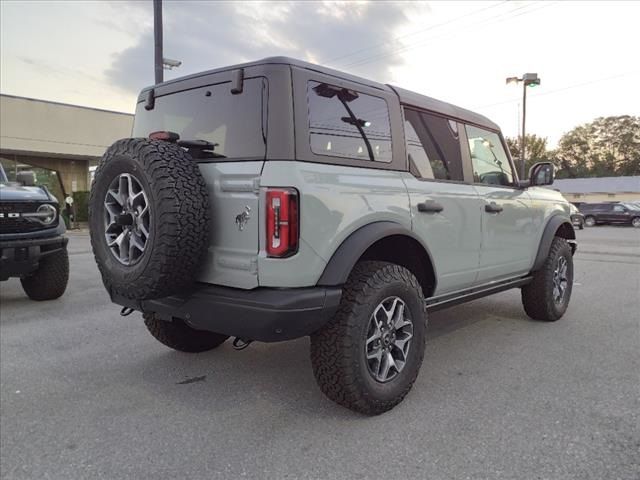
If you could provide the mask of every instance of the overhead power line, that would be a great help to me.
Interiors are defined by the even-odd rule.
[[[555,89],[546,91],[536,94],[530,95],[530,98],[535,98],[560,92],[593,84],[612,80],[628,76],[636,75],[640,74],[640,70],[635,70],[593,80],[570,85]],[[521,98],[517,98],[474,107],[471,108],[475,110],[512,103],[521,101]]]
[[[465,32],[478,27],[483,27],[494,24],[499,23],[524,15],[555,5],[557,2],[539,4],[537,3],[531,3],[517,7],[507,12],[503,12],[488,18],[459,27],[457,27],[456,31],[452,30],[444,32],[439,35],[394,49],[390,51],[381,53],[370,57],[361,59],[341,67],[346,68],[358,67],[369,63],[376,62],[394,55],[408,51],[428,44],[434,40],[452,35],[457,33],[463,28]],[[525,9],[525,11],[520,12],[518,11]]]
[[[390,42],[394,42],[442,27],[468,17],[496,7],[509,1],[510,0],[502,0],[486,7],[479,9],[438,24],[432,25],[428,27],[393,38],[388,41],[378,43],[378,44],[366,47],[322,62],[324,63],[332,63],[365,52],[378,49],[379,48],[387,46]]]

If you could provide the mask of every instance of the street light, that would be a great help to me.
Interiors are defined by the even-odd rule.
[[[181,61],[167,58],[163,58],[163,65],[164,69],[168,70],[172,70],[173,68],[177,68],[181,66],[182,62]]]
[[[525,149],[526,135],[525,131],[526,115],[526,94],[528,86],[534,87],[540,85],[540,79],[536,73],[525,73],[521,78],[517,77],[508,77],[506,80],[506,84],[523,82],[523,104],[522,127],[521,150],[520,180],[524,180],[525,176]]]

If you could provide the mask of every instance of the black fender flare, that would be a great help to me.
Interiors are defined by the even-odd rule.
[[[565,223],[570,229],[570,240],[575,240],[575,232],[570,220],[563,216],[558,214],[551,217],[545,226],[533,267],[532,272],[539,270],[543,265],[548,255],[553,240],[559,228]]]
[[[380,221],[368,224],[356,230],[347,237],[332,255],[317,283],[320,286],[334,286],[343,285],[347,280],[350,273],[357,262],[370,246],[378,241],[387,237],[398,235],[405,236],[417,241],[427,254],[430,263],[434,270],[434,281],[437,282],[437,275],[431,254],[428,248],[420,238],[412,231],[397,223],[390,221]]]

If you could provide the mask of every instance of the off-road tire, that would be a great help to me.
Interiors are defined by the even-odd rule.
[[[368,415],[377,415],[390,410],[402,401],[411,388],[418,374],[424,356],[427,320],[427,316],[422,289],[414,275],[405,268],[391,263],[376,261],[362,261],[355,266],[344,287],[339,308],[333,319],[320,330],[311,335],[311,361],[316,380],[323,393],[333,401],[352,410]],[[384,298],[392,295],[397,296],[403,300],[409,310],[413,324],[413,337],[405,366],[395,378],[385,383],[379,383],[370,374],[367,367],[364,347],[369,319],[375,308]]]
[[[535,272],[531,283],[521,288],[521,297],[525,312],[532,319],[551,322],[556,321],[564,315],[570,300],[573,283],[573,261],[571,247],[565,238],[555,237],[552,242],[549,253],[541,269]],[[564,256],[568,264],[568,281],[562,304],[556,304],[553,298],[553,277],[559,256]]]
[[[151,313],[145,313],[143,316],[145,325],[150,333],[161,343],[175,350],[190,353],[196,353],[211,350],[223,344],[229,337],[221,334],[206,331],[196,330],[190,327],[182,319],[173,319],[173,321],[167,321],[158,319]]]
[[[597,221],[596,221],[595,217],[591,216],[585,216],[584,225],[588,227],[592,227],[597,225]]]
[[[38,301],[44,301],[60,298],[64,293],[68,284],[69,274],[69,261],[66,247],[58,251],[49,254],[41,258],[38,269],[28,276],[21,279],[21,283],[24,291],[30,299]]]
[[[95,258],[105,286],[111,295],[116,294],[126,298],[140,300],[165,297],[186,289],[192,282],[207,250],[209,227],[209,201],[206,185],[197,164],[183,148],[168,142],[136,138],[116,141],[106,152],[97,168],[90,198],[90,224],[91,242]],[[129,173],[137,179],[145,190],[151,210],[150,233],[145,250],[138,262],[133,265],[122,264],[109,249],[105,237],[104,203],[107,190],[114,179],[122,173]]]

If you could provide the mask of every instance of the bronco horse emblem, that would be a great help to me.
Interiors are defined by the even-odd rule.
[[[245,211],[235,216],[235,222],[238,227],[239,231],[243,231],[244,228],[246,224],[251,217],[251,215],[250,217],[251,209],[248,205],[246,206],[245,207]]]

